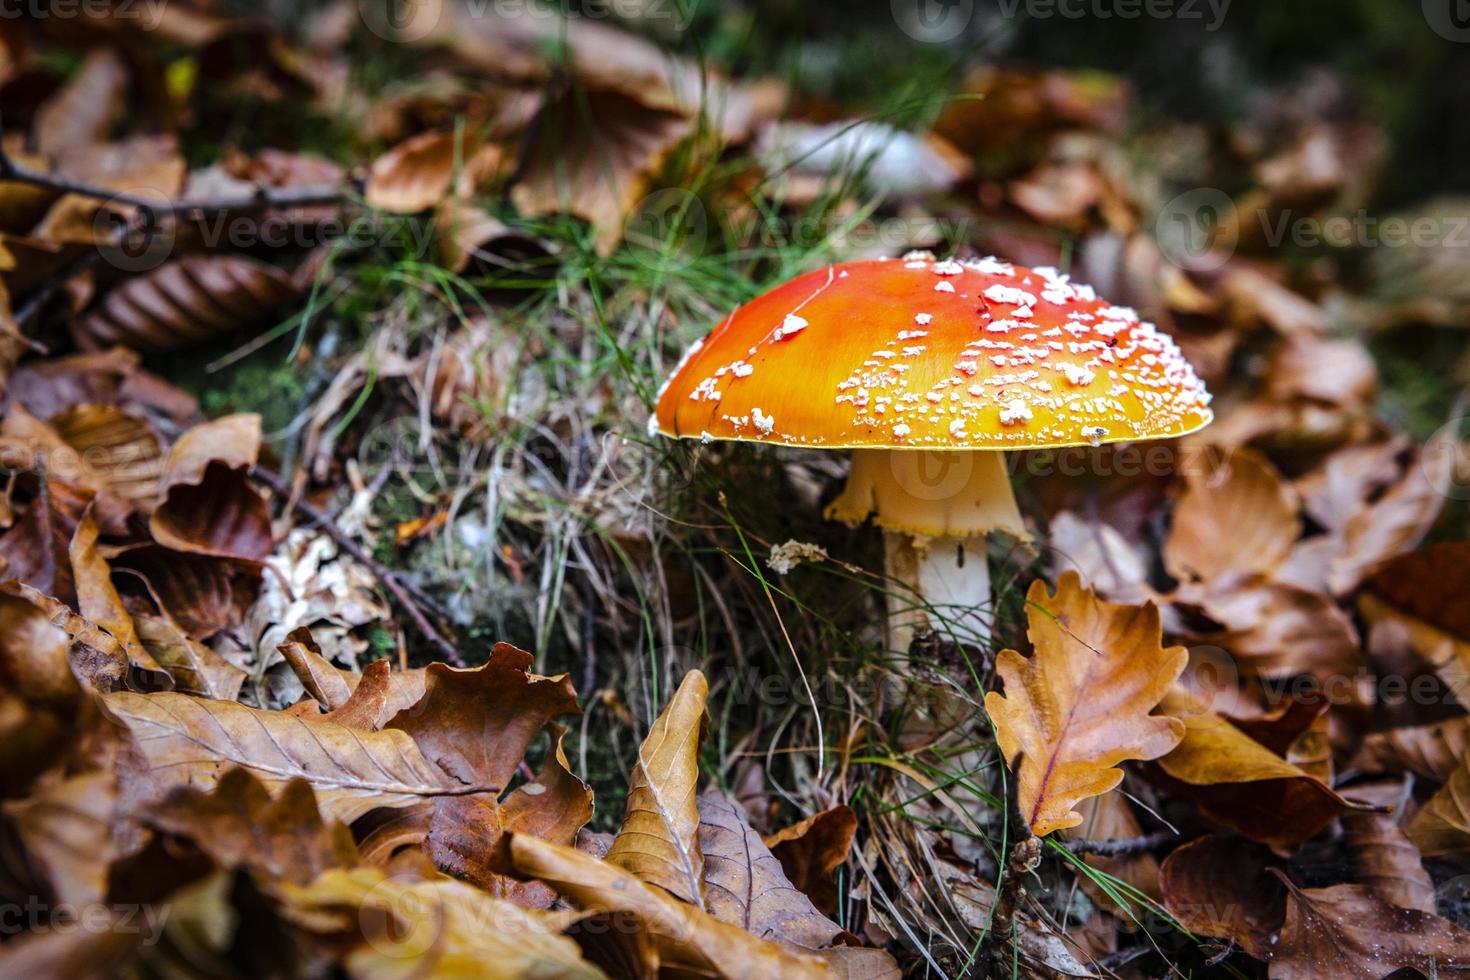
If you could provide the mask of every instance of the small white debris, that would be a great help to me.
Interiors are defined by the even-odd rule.
[[[736,377],[749,377],[753,372],[753,366],[747,362],[741,361],[737,361],[731,368]]]
[[[714,441],[714,437],[707,431],[701,431],[700,438],[700,443],[703,445],[707,445]]]
[[[795,334],[806,328],[809,324],[807,320],[793,313],[786,316],[781,326],[777,328],[774,334],[774,339],[778,341]]]
[[[1102,444],[1102,439],[1108,434],[1108,428],[1101,426],[1096,426],[1092,427],[1084,427],[1083,434],[1088,437],[1090,445],[1096,448]]]
[[[646,432],[649,437],[657,435],[659,431],[659,423],[656,414],[651,414],[648,419],[646,425]]]
[[[957,275],[964,271],[964,267],[954,260],[951,259],[940,262],[934,264],[931,271],[936,275],[945,276],[950,276]]]
[[[1081,387],[1092,383],[1095,378],[1095,372],[1081,365],[1068,363],[1061,365],[1062,372],[1071,385]]]
[[[782,544],[773,546],[766,564],[774,572],[779,575],[786,575],[795,567],[804,562],[825,560],[828,556],[826,550],[818,545],[792,539]]]
[[[975,270],[985,274],[1009,276],[1014,276],[1014,269],[1011,264],[1000,260],[993,256],[988,256],[970,263]]]
[[[983,293],[984,297],[996,303],[1018,305],[1030,305],[1036,303],[1036,296],[1019,288],[997,283],[990,286]]]
[[[1030,305],[1023,305],[1012,310],[1011,316],[1016,318],[1027,319],[1031,318],[1035,315]]]
[[[941,281],[934,286],[934,292],[955,293],[956,291],[954,285],[948,281]]]
[[[763,434],[769,435],[774,430],[774,420],[771,416],[767,415],[758,407],[753,407],[751,415],[752,420],[756,428]]]
[[[956,419],[950,422],[948,429],[949,435],[953,438],[963,438],[968,437],[965,428],[965,419]]]
[[[901,439],[907,437],[911,431],[910,426],[901,422],[894,425],[892,430],[894,437]]]
[[[928,250],[918,249],[920,250],[912,250],[904,254],[901,258],[905,261],[917,261],[932,262],[936,259],[934,253]]]
[[[925,313],[920,313],[915,315],[914,320],[920,326],[927,326],[932,322],[933,318],[931,314]]]
[[[1004,425],[1012,425],[1029,421],[1033,418],[1033,413],[1022,399],[1013,399],[1000,410],[1000,422]]]
[[[1000,319],[998,320],[993,320],[987,324],[985,328],[987,332],[996,333],[1005,333],[1012,329],[1022,326],[1017,321],[1008,319]]]

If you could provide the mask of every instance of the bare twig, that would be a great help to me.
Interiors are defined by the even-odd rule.
[[[462,668],[466,663],[456,647],[442,636],[418,605],[397,573],[385,567],[348,536],[324,513],[294,495],[289,484],[274,472],[255,465],[250,471],[251,478],[266,487],[326,534],[344,551],[368,568],[371,573],[381,581],[408,615],[421,635],[437,649],[445,661]]]
[[[1035,836],[1020,810],[1018,795],[1019,779],[1012,775],[1007,784],[1007,804],[1010,814],[1008,823],[1019,836],[1007,853],[998,885],[989,927],[975,960],[988,970],[992,965],[1002,973],[1001,952],[1010,942],[1016,914],[1025,893],[1023,886],[1025,876],[1035,870],[1041,859],[1041,839]],[[1019,772],[1021,760],[1019,755],[1010,766],[1012,774]]]

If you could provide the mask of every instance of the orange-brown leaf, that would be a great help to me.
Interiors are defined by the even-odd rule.
[[[1101,602],[1071,571],[1062,575],[1054,596],[1039,579],[1028,591],[1028,633],[1035,651],[1029,659],[1010,649],[999,654],[996,670],[1005,683],[1005,695],[992,691],[985,700],[1002,752],[1016,775],[1021,813],[1037,836],[1080,824],[1083,816],[1073,808],[1080,802],[1114,788],[1124,775],[1116,766],[1127,759],[1155,759],[1175,747],[1184,731],[1181,721],[1151,713],[1187,664],[1187,653],[1183,647],[1162,648],[1159,612],[1152,604],[1136,607]]]

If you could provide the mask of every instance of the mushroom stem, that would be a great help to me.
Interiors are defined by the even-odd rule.
[[[926,628],[944,631],[971,643],[988,640],[992,597],[985,548],[985,534],[999,530],[1023,538],[1027,537],[1000,452],[860,449],[854,451],[847,485],[828,510],[828,516],[855,525],[870,516],[885,530],[885,567],[897,588],[890,591],[888,602],[889,642],[895,649],[906,650],[916,631]]]

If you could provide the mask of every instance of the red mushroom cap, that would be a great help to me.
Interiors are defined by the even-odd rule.
[[[1174,342],[1128,308],[1114,306],[1050,268],[1022,268],[991,258],[975,261],[934,260],[926,255],[836,264],[795,278],[732,312],[705,340],[690,349],[661,392],[650,430],[681,438],[725,439],[822,448],[1016,449],[1052,447],[1182,436],[1211,422],[1210,397]]]

